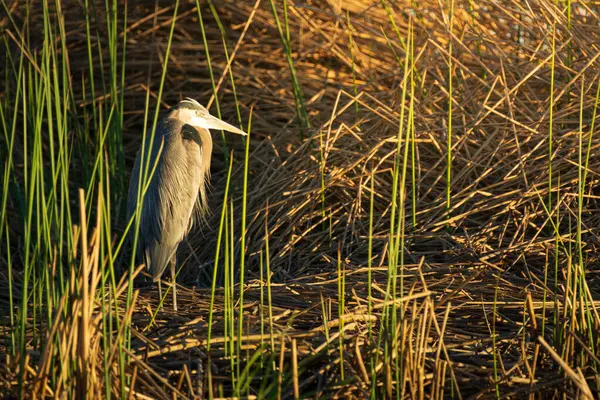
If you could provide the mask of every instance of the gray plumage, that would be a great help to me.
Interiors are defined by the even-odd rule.
[[[193,140],[193,134],[187,131],[196,129],[173,118],[167,118],[157,126],[154,141],[151,145],[149,175],[158,156],[158,162],[145,195],[144,203],[141,212],[140,229],[138,239],[138,256],[144,261],[151,272],[154,280],[158,280],[175,254],[179,244],[192,227],[194,220],[193,215],[196,208],[196,215],[200,215],[207,205],[205,185],[209,178],[212,143],[210,133],[204,129],[197,129],[203,140]],[[144,170],[140,167],[142,152],[140,151],[137,156],[130,183],[128,198],[128,217],[132,216],[136,209],[140,174]],[[145,148],[150,149],[149,142]]]
[[[190,230],[195,220],[207,210],[206,186],[209,179],[212,148],[212,139],[208,128],[222,129],[241,134],[246,133],[212,116],[195,100],[187,99],[182,101],[161,121],[157,125],[152,144],[151,135],[147,135],[145,148],[138,152],[130,181],[128,197],[128,220],[136,212],[139,186],[140,181],[140,173],[144,174],[144,168],[141,164],[144,153],[144,165],[149,158],[148,176],[152,175],[152,169],[156,166],[147,189],[141,211],[137,248],[138,260],[145,263],[152,275],[154,281],[158,281],[171,262],[173,281],[175,277],[175,264],[177,248]],[[134,227],[130,232],[130,240],[135,236]],[[174,296],[174,306],[176,310],[176,301]]]

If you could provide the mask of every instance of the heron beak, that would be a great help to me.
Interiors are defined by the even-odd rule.
[[[215,129],[222,130],[246,136],[248,134],[240,129],[239,129],[234,126],[223,121],[207,113],[205,116],[199,117],[194,118],[195,125],[202,128],[207,129]]]

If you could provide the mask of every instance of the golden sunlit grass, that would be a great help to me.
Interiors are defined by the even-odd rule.
[[[584,3],[566,1],[360,1],[146,2],[29,2],[1,0],[0,152],[2,187],[0,194],[0,394],[29,397],[214,398],[506,398],[537,397],[596,398],[599,386],[598,197],[599,149],[595,122],[600,98],[598,10]],[[214,133],[210,216],[179,248],[178,313],[172,312],[168,290],[161,295],[134,260],[124,237],[139,221],[124,221],[127,184],[135,153],[163,110],[183,97],[194,97],[215,113],[251,132],[248,141]]]

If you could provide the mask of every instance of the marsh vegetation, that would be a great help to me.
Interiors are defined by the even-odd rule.
[[[600,148],[596,121],[600,96],[600,10],[590,2],[493,0],[406,1],[374,0],[139,1],[129,2],[0,0],[0,361],[0,397],[236,398],[597,398],[600,339],[598,261]],[[137,220],[126,220],[127,185],[137,149],[167,108],[186,96],[196,99],[213,114],[249,132],[248,139],[214,134],[209,217],[179,246],[178,313],[172,312],[168,289],[159,298],[157,287],[133,258],[125,237]]]

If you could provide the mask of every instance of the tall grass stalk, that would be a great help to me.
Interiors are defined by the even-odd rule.
[[[231,174],[233,167],[233,159],[231,156],[228,171],[222,207],[215,253],[215,259],[213,267],[213,271],[210,303],[208,324],[207,341],[207,349],[210,353],[214,311],[215,299],[217,280],[218,282],[218,269],[221,251],[221,244],[223,241],[223,236],[227,223],[227,207],[229,196],[229,191],[231,178]],[[227,257],[228,251],[225,246],[224,257]],[[228,236],[225,233],[225,238]],[[226,275],[224,272],[224,278]]]
[[[453,40],[450,36],[448,43],[448,104],[447,137],[447,162],[446,185],[446,209],[448,213],[448,218],[450,218],[451,201],[452,191],[451,183],[452,181],[452,146],[453,124]],[[451,0],[449,14],[449,31],[451,36],[453,31],[454,17],[454,0]]]
[[[223,49],[226,60],[226,65],[230,67],[226,67],[229,78],[234,99],[234,104],[236,108],[236,113],[238,120],[239,126],[242,127],[242,120],[239,102],[237,96],[235,81],[231,64],[230,56],[229,51],[227,45],[226,37],[227,37],[225,29],[222,23],[215,7],[212,0],[207,0],[212,14],[216,22],[220,32]],[[215,98],[216,100],[217,93],[214,93]]]
[[[265,238],[264,242],[265,248],[265,257],[266,277],[267,293],[268,309],[269,327],[271,347],[271,351],[274,355],[275,351],[274,334],[273,317],[272,302],[271,279],[270,256],[269,242],[270,234],[268,227],[268,214],[269,206],[268,201],[266,205],[265,224]]]
[[[237,357],[236,332],[236,318],[235,275],[235,233],[236,229],[233,199],[229,200],[229,228],[228,243],[226,240],[226,252],[229,256],[225,264],[225,271],[227,276],[226,287],[229,291],[228,302],[228,309],[227,322],[228,328],[226,335],[226,344],[229,345],[229,358],[232,382],[237,382],[238,375],[237,374],[238,370],[236,367],[238,361]]]
[[[205,30],[204,21],[201,9],[200,1],[196,0],[196,7],[198,14],[198,18],[204,46],[206,59],[210,78],[211,85],[215,101],[215,105],[217,112],[217,116],[221,119],[221,113],[219,99],[215,82],[214,74],[210,54],[210,52]],[[223,151],[226,162],[229,155],[227,147],[227,141],[225,135],[223,131],[221,131],[221,137],[223,145]]]
[[[498,369],[498,359],[497,338],[496,325],[497,313],[497,309],[498,287],[499,279],[497,276],[494,291],[494,296],[492,318],[492,333],[491,331],[492,339],[493,367],[494,378],[495,394],[497,399],[501,398],[500,397],[499,387],[498,380],[499,382]]]
[[[581,177],[579,181],[578,196],[579,194],[578,209],[578,224],[581,225],[581,220],[583,213],[583,194],[586,189],[587,175],[589,168],[590,155],[591,155],[595,124],[598,107],[600,103],[600,78],[597,83],[594,105],[586,149],[585,163],[581,169],[581,162],[580,160]],[[585,268],[583,258],[582,243],[580,238],[579,255],[579,263],[582,276],[582,284],[586,285],[585,274]],[[589,307],[588,312],[589,318],[593,320],[594,304],[589,302],[593,300],[586,296],[585,295],[585,304]],[[591,349],[595,351],[598,347],[598,336],[594,337],[591,333],[589,341]],[[587,326],[591,328],[596,323],[591,323]],[[594,360],[595,367],[598,368],[598,363]],[[580,137],[580,148],[581,144],[581,132]]]
[[[342,261],[341,252],[341,248],[338,244],[337,259],[338,281],[338,307],[339,329],[339,345],[340,367],[340,378],[343,382],[344,378],[344,320],[345,298],[345,269]]]
[[[548,174],[548,187],[547,210],[551,213],[553,208],[552,193],[553,184],[552,184],[553,140],[554,106],[554,93],[555,71],[555,58],[556,50],[555,45],[556,31],[556,25],[553,23],[552,30],[552,37],[550,67],[551,68],[550,85],[549,114],[548,139],[548,164],[547,168]],[[544,306],[541,334],[543,338],[545,331],[545,308]],[[556,245],[554,254],[555,260],[558,260],[558,248]],[[555,237],[558,235],[558,228],[556,225],[554,229]],[[544,304],[546,299],[546,285],[544,288]],[[548,264],[546,262],[545,277],[547,277]]]
[[[373,226],[374,214],[375,174],[374,165],[371,166],[370,187],[369,219],[368,244],[368,258],[367,262],[368,272],[367,292],[368,306],[368,316],[371,317],[373,312],[372,307],[372,275],[373,253]],[[370,322],[368,326],[369,341],[372,345],[372,325]],[[373,366],[372,361],[371,364]]]
[[[109,73],[110,92],[110,106],[116,108],[118,115],[111,123],[111,137],[108,155],[112,171],[114,171],[115,179],[120,192],[124,190],[124,174],[118,172],[124,171],[123,142],[122,136],[123,106],[125,66],[123,61],[120,75],[118,69],[119,62],[118,51],[119,38],[118,34],[119,18],[118,13],[119,9],[117,0],[113,0],[111,5],[110,0],[105,0],[106,21],[107,27],[106,31],[108,35],[108,56],[110,75]],[[125,61],[127,14],[127,1],[123,6],[123,46],[121,60]]]
[[[14,155],[16,127],[18,107],[14,107],[14,111],[12,117],[13,122],[9,134],[8,123],[5,118],[3,107],[0,107],[0,121],[5,135],[5,140],[7,144],[7,154],[3,168],[3,183],[2,198],[0,220],[0,235],[6,234],[6,255],[2,254],[2,249],[0,246],[0,256],[6,257],[7,261],[9,298],[9,304],[10,310],[14,310],[14,299],[12,259],[10,241],[7,209],[7,205],[10,193],[10,186],[11,180],[15,180],[13,153]],[[24,69],[23,62],[24,57],[22,53],[19,60],[19,67],[17,73],[15,96],[15,103],[20,104],[21,87]],[[17,344],[15,324],[15,315],[11,311],[10,316],[10,353],[13,358],[16,354]]]
[[[301,133],[301,138],[303,138],[306,129],[310,128],[310,122],[308,113],[305,104],[304,95],[299,82],[293,62],[291,44],[287,14],[287,0],[283,0],[282,6],[284,13],[284,26],[281,24],[275,2],[274,0],[269,0],[277,29],[283,46],[288,66],[290,70],[297,115],[300,123]]]
[[[409,104],[408,120],[406,126],[406,132],[403,140],[404,144],[402,159],[402,168],[400,176],[398,218],[397,226],[399,230],[397,238],[395,240],[395,259],[394,270],[400,272],[399,293],[400,298],[404,298],[404,266],[405,244],[406,212],[406,204],[407,190],[409,150],[411,147],[411,139],[413,135],[411,131],[414,124],[414,102],[411,100]],[[396,344],[395,371],[396,390],[397,398],[402,391],[404,386],[403,362],[400,355],[401,351],[400,346],[401,340],[404,336],[404,325],[401,321],[404,314],[404,308],[397,310],[397,305],[396,298],[398,290],[396,286],[396,279],[393,280],[393,288],[392,323],[391,327],[394,333],[393,340]],[[407,53],[406,68],[408,72],[407,79],[410,80],[411,93],[411,97],[414,97],[414,71],[412,58],[414,42],[412,18],[409,21],[407,44],[408,42]],[[408,86],[409,82],[405,80],[404,87]],[[398,323],[398,315],[401,319]]]
[[[268,227],[269,215],[269,204],[267,200],[265,208],[264,230],[265,236],[264,243],[265,259],[265,268],[267,295],[267,306],[269,325],[270,353],[269,357],[270,361],[266,367],[270,369],[270,373],[264,380],[259,393],[270,393],[278,382],[282,373],[277,368],[275,358],[276,356],[274,323],[273,322],[272,296],[271,285],[271,275],[269,242],[270,234]],[[273,379],[269,385],[269,379],[266,379],[267,377]]]
[[[561,218],[561,203],[560,199],[561,177],[559,174],[557,180],[557,187],[556,192],[557,202],[555,219],[554,240],[554,256],[553,260],[554,274],[554,306],[556,310],[559,287],[558,289],[559,265],[559,252],[565,247],[560,234],[559,229]],[[544,337],[545,323],[546,319],[545,317],[546,307],[545,307],[547,288],[547,284],[545,284],[544,291],[544,310],[542,329],[542,337]],[[568,263],[573,264],[572,260],[573,260],[571,248],[571,241],[568,242],[569,247],[565,253],[569,259]],[[572,232],[571,228],[570,219],[569,220],[569,232]]]
[[[243,329],[244,297],[245,272],[246,268],[246,228],[247,206],[248,173],[250,140],[252,117],[252,110],[251,108],[247,130],[248,135],[245,139],[244,175],[242,199],[241,236],[240,263],[239,288],[239,304],[238,333],[236,351],[237,361],[237,375],[240,376],[240,355],[242,344]],[[236,390],[239,397],[241,394],[239,385]]]
[[[578,184],[577,225],[577,229],[576,246],[577,250],[576,263],[573,263],[576,267],[580,275],[581,297],[581,304],[585,307],[584,314],[587,321],[582,325],[588,327],[588,344],[594,354],[597,347],[594,336],[594,331],[592,328],[595,324],[592,310],[594,306],[590,301],[591,300],[587,295],[586,267],[585,265],[582,234],[583,230],[583,209],[585,185],[585,175],[583,161],[583,138],[585,82],[584,76],[582,76],[581,83],[580,107],[579,118],[578,153]],[[592,120],[593,122],[595,118],[596,108],[598,99],[596,97]],[[597,362],[593,359],[594,367],[598,368]],[[586,357],[582,349],[582,360]]]
[[[209,355],[208,362],[209,366],[211,361],[210,354],[213,325],[215,302],[216,287],[218,279],[218,269],[221,252],[221,244],[223,241],[223,237],[227,222],[227,208],[232,168],[233,170],[233,157],[229,157],[229,165],[220,219],[213,268],[209,313],[208,318],[207,341],[207,351]],[[210,368],[208,368],[208,377],[209,381],[212,381],[212,372]],[[227,246],[225,245],[224,256],[225,260],[228,256]],[[212,390],[209,390],[209,398],[212,398],[213,394]],[[227,302],[225,301],[223,306],[227,307]],[[224,277],[226,277],[226,272],[224,267]],[[227,232],[225,232],[225,238],[227,238]],[[224,322],[228,321],[225,317]]]
[[[381,348],[383,338],[388,337],[392,342],[383,341],[384,353],[383,351],[384,363],[388,362],[392,344],[397,343],[398,333],[396,329],[398,312],[397,307],[397,289],[398,267],[402,268],[403,258],[404,208],[405,183],[410,135],[410,130],[405,128],[405,118],[407,87],[410,75],[410,45],[407,45],[405,53],[405,60],[400,66],[403,70],[403,78],[401,82],[402,87],[400,104],[401,110],[398,124],[397,143],[394,166],[392,177],[392,185],[390,213],[388,268],[388,274],[384,300],[386,304],[382,311],[381,322],[381,328],[379,332],[377,348]],[[400,385],[398,377],[401,376],[398,366],[398,355],[395,359],[396,373],[396,385]],[[373,380],[370,394],[371,398],[377,397],[376,392],[377,383]],[[412,35],[411,24],[409,27],[407,42],[411,41]],[[379,352],[375,358],[375,364],[379,363]],[[403,292],[403,277],[401,277],[401,288]],[[391,299],[391,306],[387,305]],[[405,143],[403,152],[403,142]]]
[[[548,165],[547,169],[548,173],[548,190],[547,209],[551,211],[552,209],[552,183],[553,143],[553,133],[554,111],[554,95],[555,73],[555,61],[556,49],[555,45],[556,37],[556,25],[553,23],[552,30],[551,58],[550,63],[550,87],[549,110],[548,141]]]

